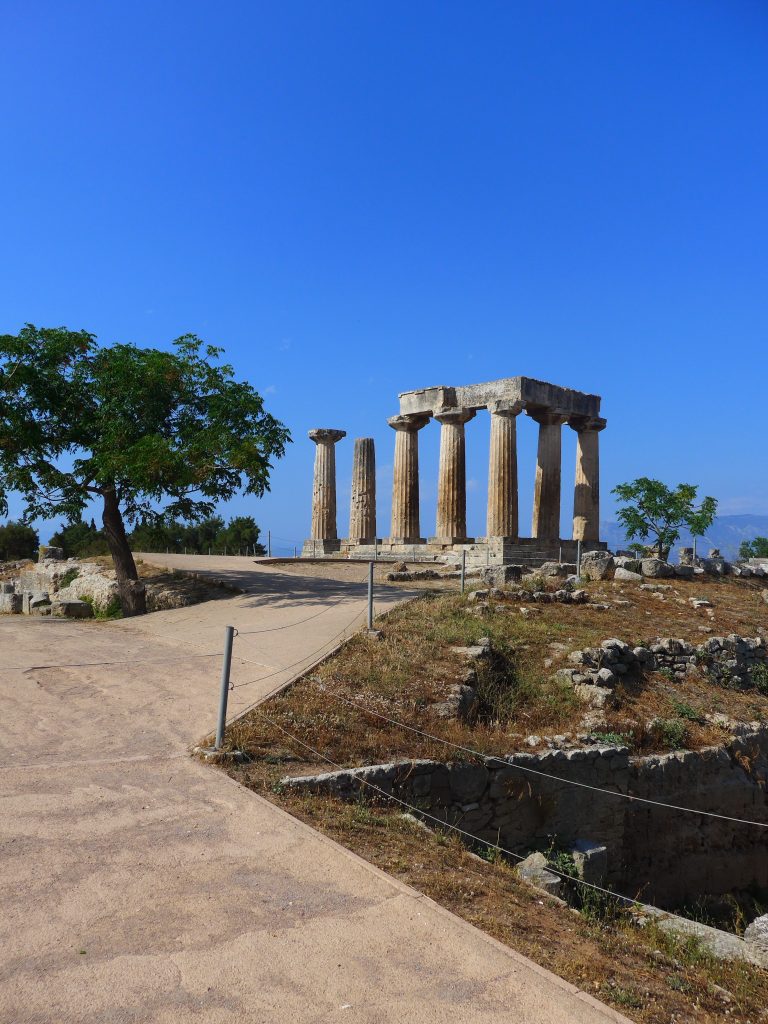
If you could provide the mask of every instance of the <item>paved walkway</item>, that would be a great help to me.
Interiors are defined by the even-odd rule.
[[[363,613],[365,588],[285,575],[242,559],[227,559],[227,571],[241,574],[249,593],[191,608],[113,623],[81,623],[5,616],[0,621],[0,1017],[3,1024],[171,1024],[177,1022],[248,1024],[347,1022],[354,1024],[521,1022],[528,1024],[603,1024],[624,1019],[443,910],[187,754],[189,746],[214,725],[223,624],[240,628],[233,673],[235,681],[261,680],[234,692],[236,711],[295,673],[294,663],[308,663]],[[389,606],[403,595],[381,587],[376,606]],[[264,633],[251,632],[305,620],[301,626]]]

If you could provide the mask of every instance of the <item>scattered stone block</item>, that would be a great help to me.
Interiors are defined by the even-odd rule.
[[[640,573],[627,569],[621,566],[616,568],[614,575],[614,579],[628,581],[642,581],[643,577]]]
[[[754,920],[746,929],[744,933],[744,941],[749,945],[754,947],[764,953],[768,954],[768,915],[762,915]]]
[[[605,687],[587,684],[577,683],[574,688],[577,697],[592,708],[601,709],[614,702],[614,697],[613,690]]]
[[[608,865],[608,851],[606,846],[593,841],[580,839],[573,843],[570,849],[575,864],[578,877],[587,883],[603,886],[606,880]]]
[[[45,545],[41,545],[39,548],[39,561],[41,562],[47,560],[63,561],[65,559],[63,548],[55,546]]]
[[[54,600],[51,604],[51,615],[57,617],[83,619],[93,618],[94,613],[92,605],[87,602],[78,600]]]
[[[530,855],[518,864],[517,869],[518,876],[528,883],[553,895],[558,895],[562,884],[561,878],[548,869],[548,862],[542,853],[537,852]]]
[[[668,563],[657,558],[646,558],[641,560],[641,572],[643,576],[650,578],[668,578],[675,575],[675,569]]]
[[[0,596],[0,613],[9,614],[21,614],[23,605],[23,595],[14,593],[2,593]]]
[[[545,562],[536,570],[537,574],[546,577],[568,577],[576,572],[576,563],[549,562]]]
[[[613,576],[615,565],[613,557],[609,552],[599,551],[593,551],[582,554],[581,569],[581,577],[587,580],[598,581],[608,579]]]
[[[482,578],[490,585],[496,587],[501,587],[513,582],[518,582],[522,579],[523,573],[523,565],[505,565],[489,566],[483,569]]]
[[[633,556],[614,556],[614,561],[617,568],[619,567],[631,572],[640,573],[641,563],[639,559]]]

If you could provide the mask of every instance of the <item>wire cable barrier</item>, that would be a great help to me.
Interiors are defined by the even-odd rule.
[[[332,645],[342,637],[363,612],[358,610],[350,621],[332,638],[324,643],[316,650],[304,656],[296,662],[280,668],[263,676],[242,683],[232,684],[231,689],[238,689],[264,680],[280,674],[298,666],[319,656],[324,649],[330,645]],[[255,706],[256,701],[251,707]],[[239,712],[240,715],[245,712]]]
[[[324,614],[345,601],[347,595],[343,595],[335,601],[328,604],[318,612],[299,620],[284,625],[255,630],[247,630],[239,631],[240,636],[254,635],[279,631],[301,625],[314,619]],[[369,577],[366,572],[366,576],[358,582],[350,584],[354,586],[364,585]]]
[[[24,672],[48,669],[115,666],[128,664],[133,665],[161,665],[169,663],[199,659],[221,657],[221,650],[212,653],[202,654],[190,654],[179,657],[159,660],[135,660],[131,658],[127,658],[120,660],[35,665],[25,666],[3,666],[0,671],[13,671]]]
[[[478,843],[484,847],[496,850],[518,861],[524,861],[526,857],[513,852],[498,844],[481,838],[462,829],[458,826],[432,815],[417,807],[389,793],[367,780],[361,778],[359,781],[389,801],[393,801],[413,812],[419,817],[429,819],[434,822],[441,828],[448,828]],[[567,874],[547,863],[547,870],[567,881],[576,883],[632,905],[638,901],[622,895],[611,890]],[[330,765],[339,770],[345,770],[342,766],[315,748],[301,740],[268,717],[258,708],[258,714],[293,742],[310,751]]]
[[[490,761],[540,777],[600,793],[610,796],[669,809],[768,829],[768,824],[755,821],[667,803],[607,789],[524,766],[494,755],[489,755],[446,739],[380,714],[329,690],[324,689],[324,694],[388,723],[436,742],[475,756],[485,761]]]

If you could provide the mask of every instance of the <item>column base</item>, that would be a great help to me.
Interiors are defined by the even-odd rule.
[[[341,547],[341,540],[330,540],[306,539],[303,546],[301,557],[306,558],[322,557],[328,555],[340,553]]]
[[[475,543],[475,538],[469,537],[440,537],[437,536],[428,538],[428,543],[432,545],[452,546],[453,545],[470,544]]]
[[[425,538],[395,537],[387,537],[382,540],[382,544],[395,545],[417,545],[426,544],[427,542]]]

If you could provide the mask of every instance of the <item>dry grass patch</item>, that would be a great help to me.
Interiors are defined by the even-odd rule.
[[[479,619],[465,599],[454,593],[431,594],[391,612],[382,623],[381,639],[359,635],[310,675],[269,702],[268,713],[273,720],[344,767],[411,757],[449,759],[451,749],[374,716],[380,715],[487,754],[505,754],[519,748],[526,735],[577,732],[585,709],[569,685],[552,678],[571,650],[594,645],[613,635],[634,644],[669,635],[701,643],[706,636],[697,629],[710,618],[692,609],[686,597],[703,593],[713,602],[716,633],[756,635],[767,615],[758,589],[738,579],[690,584],[682,580],[661,600],[637,587],[592,584],[591,599],[620,596],[632,604],[600,611],[588,605],[543,604],[536,618],[523,619],[517,602],[491,601],[491,614]],[[619,709],[608,712],[606,733],[625,739],[639,752],[664,751],[684,746],[695,749],[722,742],[727,734],[703,721],[703,714],[717,711],[745,721],[768,717],[768,700],[755,691],[739,692],[717,688],[703,676],[673,682],[656,672],[646,679],[624,679],[618,686]],[[470,645],[490,636],[496,656],[488,663],[479,663],[479,714],[474,721],[439,718],[434,709],[465,676],[468,663],[453,647]],[[236,723],[229,736],[233,743],[257,757],[274,745],[276,734],[257,712]],[[658,717],[672,725],[648,729],[646,723]]]

